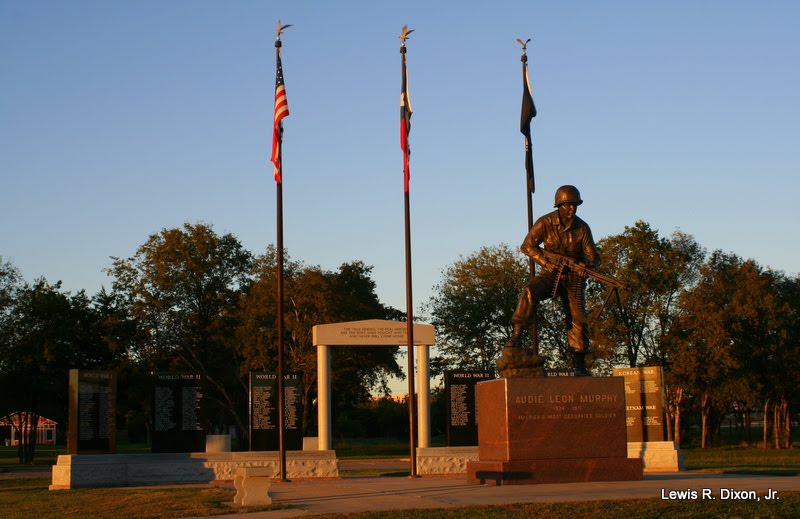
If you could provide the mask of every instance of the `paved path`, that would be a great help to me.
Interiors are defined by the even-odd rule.
[[[230,519],[271,519],[297,517],[319,514],[442,508],[539,502],[558,502],[642,498],[668,498],[671,491],[690,495],[693,490],[699,499],[703,499],[703,492],[716,499],[731,498],[735,496],[734,492],[755,491],[758,498],[767,505],[765,497],[774,491],[779,499],[781,492],[800,491],[800,477],[751,476],[685,473],[674,473],[661,475],[647,475],[643,481],[499,486],[501,487],[467,484],[465,476],[427,476],[419,478],[397,477],[350,477],[326,480],[297,480],[289,482],[274,482],[269,493],[275,503],[292,505],[293,509],[222,516],[215,516]]]

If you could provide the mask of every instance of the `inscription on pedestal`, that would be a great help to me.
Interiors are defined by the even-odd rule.
[[[478,408],[481,415],[481,426],[479,430],[479,460],[543,459],[628,456],[625,429],[625,406],[622,380],[614,377],[596,378],[582,377],[537,379],[499,379],[478,384]]]
[[[277,374],[273,372],[250,372],[250,451],[276,451],[280,449],[278,405],[278,393]],[[284,378],[284,446],[286,450],[303,450],[303,393],[301,376],[297,373],[285,373]]]
[[[480,414],[478,461],[467,463],[467,481],[480,484],[503,485],[599,481],[641,480],[642,476],[642,459],[628,459],[625,429],[624,381],[618,377],[541,377],[537,378],[506,378],[478,383],[478,407]]]

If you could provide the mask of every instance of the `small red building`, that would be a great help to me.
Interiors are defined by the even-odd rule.
[[[19,445],[21,431],[20,424],[21,420],[25,425],[27,431],[30,427],[27,417],[28,412],[15,412],[0,418],[0,430],[5,429],[7,430],[0,433],[0,437],[10,440],[10,445],[15,446]],[[36,443],[39,445],[56,445],[56,430],[57,422],[42,416],[38,418],[37,439]]]

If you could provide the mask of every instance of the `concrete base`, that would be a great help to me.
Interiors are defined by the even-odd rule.
[[[231,435],[206,435],[206,446],[205,453],[231,452]]]
[[[280,462],[278,451],[260,452],[157,454],[62,455],[58,456],[57,464],[53,466],[51,490],[56,490],[89,487],[104,487],[208,482],[218,480],[234,480],[237,468],[252,467],[270,467],[278,475]],[[339,477],[338,461],[334,450],[324,451],[288,451],[286,455],[287,461],[287,479],[315,478],[332,478]]]
[[[419,475],[456,474],[465,474],[467,471],[467,462],[478,460],[478,447],[453,447],[417,448],[417,471]]]
[[[600,481],[630,481],[642,479],[642,465],[640,459],[610,458],[592,458],[590,459],[559,459],[469,462],[467,468],[467,479],[469,483],[493,486]]]
[[[662,441],[657,442],[628,442],[628,458],[638,458],[642,460],[644,473],[673,472],[683,470],[683,454],[676,442]]]

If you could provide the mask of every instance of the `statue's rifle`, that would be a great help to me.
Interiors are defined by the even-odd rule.
[[[539,249],[546,260],[554,265],[556,270],[556,278],[551,296],[555,295],[560,279],[565,268],[567,268],[576,273],[585,275],[607,285],[608,289],[605,295],[603,303],[593,315],[592,320],[596,319],[600,314],[614,294],[621,312],[622,306],[619,289],[627,290],[626,284],[610,276],[603,274],[592,269],[586,265],[571,258],[545,249]]]

